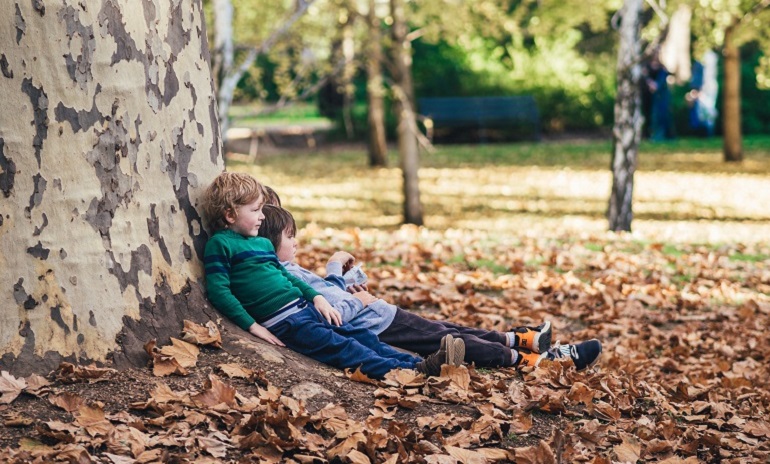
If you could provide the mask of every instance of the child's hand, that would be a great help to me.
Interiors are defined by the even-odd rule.
[[[378,300],[378,299],[366,291],[359,291],[354,293],[353,292],[353,296],[359,300],[364,305],[362,306],[367,306],[372,303]]]
[[[284,346],[286,345],[276,337],[267,329],[260,325],[255,322],[249,327],[248,331],[253,335],[271,344],[279,346]]]
[[[313,303],[315,307],[323,316],[329,323],[338,326],[342,325],[342,320],[341,315],[338,310],[332,307],[324,297],[320,295],[313,298]]]
[[[347,288],[347,291],[352,294],[354,294],[360,292],[368,292],[368,288],[367,284],[363,283],[365,284],[356,285],[352,285]]]
[[[337,251],[329,258],[329,262],[338,262],[342,264],[342,270],[343,274],[347,272],[352,266],[355,259],[353,255],[347,252],[343,251]]]

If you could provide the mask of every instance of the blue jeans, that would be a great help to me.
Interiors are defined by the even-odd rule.
[[[356,328],[348,324],[338,327],[328,323],[312,304],[308,303],[305,309],[284,319],[268,329],[289,348],[320,362],[342,369],[348,368],[353,369],[360,367],[362,372],[372,378],[380,379],[391,370],[399,368],[413,369],[421,359],[398,351],[380,341],[374,333],[366,329]]]

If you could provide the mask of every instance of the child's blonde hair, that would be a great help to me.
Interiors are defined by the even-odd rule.
[[[216,231],[227,228],[228,224],[225,216],[229,211],[237,215],[237,207],[249,204],[261,197],[264,199],[265,195],[264,188],[255,178],[248,174],[231,172],[221,172],[205,190],[203,197],[203,209],[212,229]]]

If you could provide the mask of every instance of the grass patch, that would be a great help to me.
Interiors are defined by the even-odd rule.
[[[270,108],[257,105],[236,105],[232,107],[229,114],[233,122],[233,127],[257,127],[265,125],[284,125],[330,123],[329,119],[321,115],[318,110],[317,105],[304,103],[296,103],[274,111],[259,113]]]
[[[604,250],[604,246],[600,244],[588,242],[587,241],[584,245],[585,248],[592,251],[597,252],[601,252]]]
[[[510,270],[507,266],[500,264],[493,260],[489,259],[481,259],[483,260],[478,260],[468,263],[471,268],[476,269],[486,269],[496,274],[506,274],[510,272]]]
[[[767,261],[770,260],[770,256],[762,254],[750,254],[736,253],[729,256],[730,261],[743,262],[750,262],[754,263]]]
[[[661,250],[664,255],[679,257],[685,254],[684,252],[680,250],[675,246],[670,244],[665,244]]]

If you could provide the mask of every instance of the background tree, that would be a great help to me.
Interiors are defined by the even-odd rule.
[[[0,309],[0,349],[3,367],[22,374],[52,369],[63,359],[104,361],[111,355],[117,365],[146,363],[143,344],[153,337],[164,343],[170,335],[178,336],[184,319],[204,320],[217,317],[206,302],[201,289],[203,247],[207,236],[196,207],[201,189],[223,168],[216,108],[200,0],[134,2],[90,1],[87,8],[69,2],[14,1],[0,20],[1,65],[0,88],[6,106],[0,114],[0,228]]]
[[[269,52],[280,39],[291,30],[294,25],[303,17],[315,0],[293,2],[292,8],[287,11],[281,6],[269,1],[258,10],[261,14],[261,22],[255,21],[253,4],[249,3],[240,9],[239,14],[233,15],[233,10],[224,9],[220,12],[214,9],[214,16],[221,14],[225,17],[214,21],[223,30],[215,33],[217,44],[235,40],[225,37],[230,32],[239,31],[246,34],[253,40],[260,40],[259,45],[252,45],[244,51],[244,56],[238,64],[232,63],[230,67],[224,67],[228,60],[226,56],[214,58],[214,63],[222,63],[222,68],[217,70],[220,77],[218,81],[219,86],[217,90],[218,112],[222,135],[226,139],[227,131],[230,127],[229,114],[237,85],[259,57]],[[227,27],[228,17],[233,21],[239,20],[231,31]],[[218,48],[216,52],[227,53],[227,47]],[[229,0],[214,0],[215,9],[218,2],[225,2]]]
[[[392,20],[393,24],[392,29],[393,85],[393,106],[397,121],[397,137],[403,177],[404,205],[404,223],[422,225],[423,221],[422,205],[420,201],[419,180],[419,152],[414,102],[414,96],[411,71],[411,44],[407,36],[408,32],[404,4],[402,0],[390,0]]]
[[[724,161],[729,162],[743,160],[741,115],[741,81],[740,48],[750,42],[757,41],[763,50],[770,51],[770,31],[766,26],[770,20],[770,0],[743,0],[728,2],[714,0],[710,1],[696,2],[693,18],[692,30],[696,39],[694,44],[696,57],[708,49],[721,47],[723,60],[722,105],[722,115],[724,142]],[[757,73],[758,77],[770,76],[770,63],[765,59]]]
[[[641,17],[643,0],[625,0],[623,7],[617,13],[615,18],[619,18],[619,39],[617,73],[617,89],[613,135],[613,149],[611,161],[613,180],[608,212],[609,228],[614,231],[630,231],[633,217],[632,209],[633,179],[637,164],[638,147],[640,142],[643,119],[641,113],[641,91],[640,87],[641,69]]]
[[[381,19],[377,13],[377,0],[369,0],[368,4],[367,19],[368,32],[366,36],[367,46],[366,52],[367,102],[367,128],[369,165],[374,167],[387,165],[387,151],[385,117],[384,100],[385,89],[383,85],[382,64],[383,59],[382,46],[382,32]]]

